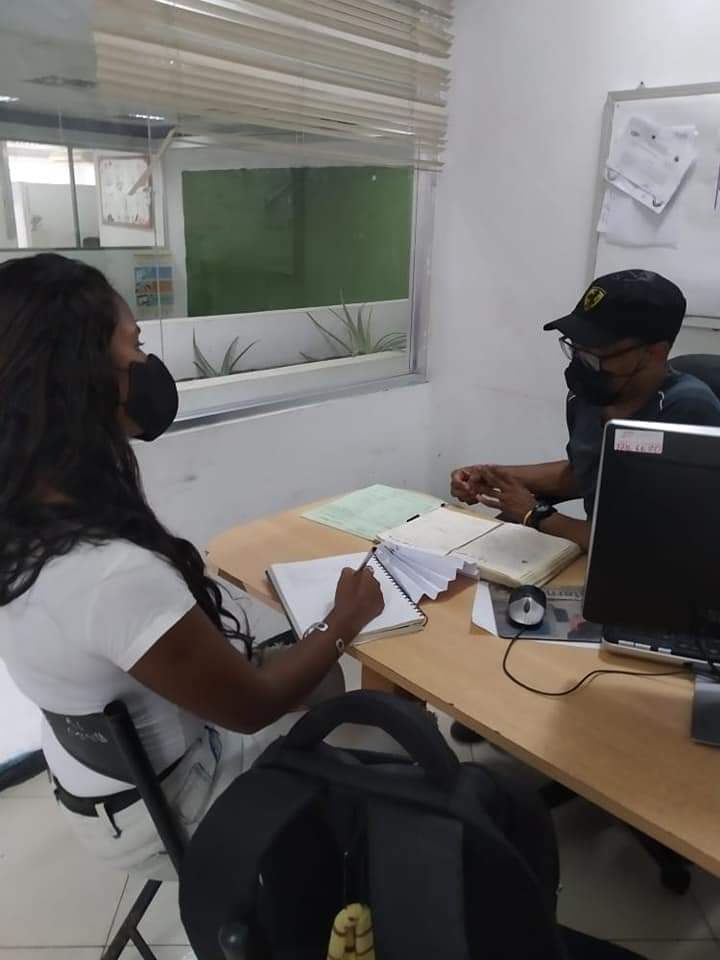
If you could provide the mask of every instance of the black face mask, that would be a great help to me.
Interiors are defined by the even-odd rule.
[[[125,407],[127,414],[143,431],[138,438],[145,441],[153,441],[163,434],[173,422],[178,411],[179,399],[175,381],[169,370],[157,356],[150,354],[146,362],[132,362],[128,369],[128,393]]]
[[[576,357],[565,370],[565,378],[569,390],[593,406],[602,407],[610,406],[618,400],[622,392],[622,388],[612,387],[612,375],[603,370],[594,371]],[[628,380],[635,376],[635,372],[627,377]]]

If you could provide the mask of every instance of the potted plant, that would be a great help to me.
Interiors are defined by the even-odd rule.
[[[193,331],[194,364],[197,371],[197,379],[213,378],[229,376],[243,372],[237,369],[239,363],[252,347],[260,341],[254,341],[238,352],[238,346],[239,336],[234,338],[226,350],[220,367],[216,368],[209,362],[198,345],[195,332]]]
[[[343,300],[341,312],[329,307],[328,309],[342,324],[338,333],[334,333],[322,324],[309,312],[307,314],[315,327],[321,332],[332,352],[328,357],[314,357],[304,353],[300,353],[304,360],[310,362],[328,359],[335,359],[393,351],[403,351],[407,349],[407,334],[397,331],[387,333],[375,341],[372,332],[372,323],[373,307],[365,316],[366,304],[360,305],[354,317]]]

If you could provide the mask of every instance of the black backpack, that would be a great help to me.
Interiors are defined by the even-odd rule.
[[[224,960],[218,939],[221,929],[240,924],[249,941],[237,956],[254,960],[325,960],[333,919],[346,904],[360,902],[371,906],[377,960],[555,960],[633,956],[622,950],[579,936],[571,942],[554,920],[559,876],[557,848],[551,817],[537,795],[477,764],[460,764],[427,711],[400,698],[361,690],[315,707],[222,794],[202,821],[186,853],[180,880],[181,916],[193,949],[201,960]],[[342,723],[364,724],[385,730],[407,752],[409,759],[332,748],[322,740]]]

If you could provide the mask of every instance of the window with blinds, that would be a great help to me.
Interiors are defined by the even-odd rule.
[[[445,97],[448,83],[452,0],[260,0],[250,3],[228,0],[97,0],[92,34],[97,52],[97,78],[99,94],[131,113],[141,101],[147,114],[171,117],[179,136],[191,138],[211,134],[229,145],[261,147],[308,157],[412,166],[436,170],[440,164],[446,129]]]
[[[435,183],[444,155],[453,0],[66,0],[26,0],[12,7],[0,37],[0,260],[54,247],[102,269],[141,322],[147,351],[161,355],[180,384],[181,416],[189,418],[269,404],[301,402],[375,383],[386,387],[423,377]]]

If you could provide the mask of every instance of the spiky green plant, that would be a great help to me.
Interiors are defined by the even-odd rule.
[[[216,369],[207,359],[197,343],[195,331],[193,331],[194,364],[198,373],[197,379],[212,378],[232,375],[238,372],[237,367],[240,361],[258,341],[252,342],[237,354],[237,346],[239,337],[235,337],[225,352],[220,369]]]
[[[407,334],[400,332],[390,332],[374,341],[371,330],[373,310],[372,306],[365,317],[366,303],[359,307],[355,318],[342,300],[342,312],[328,308],[341,324],[339,333],[335,333],[328,329],[315,318],[311,312],[307,314],[313,324],[321,333],[333,352],[329,357],[317,358],[304,353],[300,354],[307,362],[315,362],[321,359],[332,359],[365,355],[390,351],[405,350],[407,346]]]

